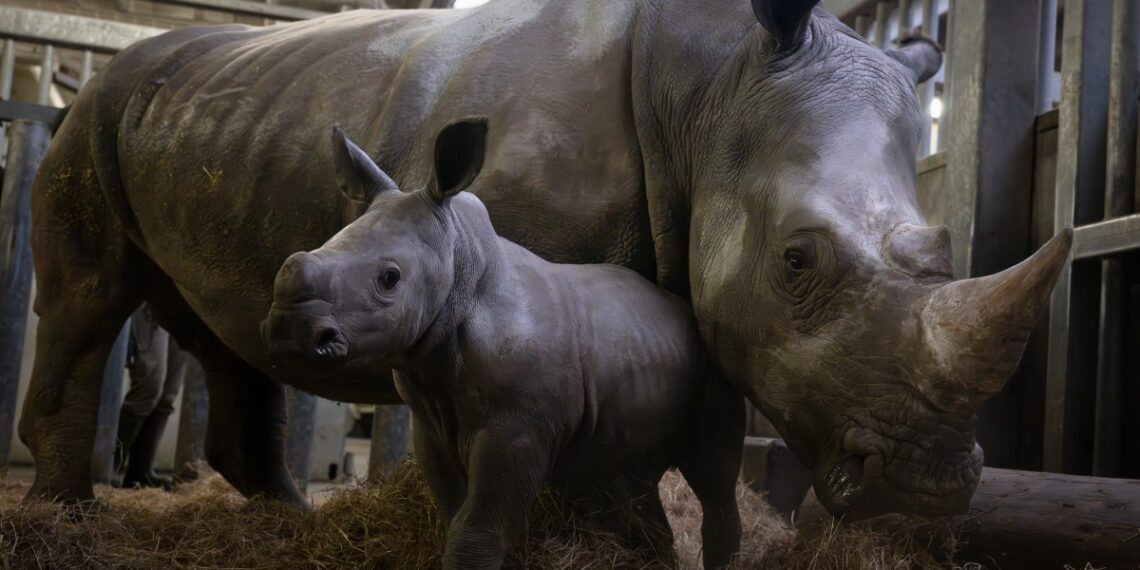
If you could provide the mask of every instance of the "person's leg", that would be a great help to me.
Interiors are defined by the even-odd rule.
[[[166,336],[165,351],[167,358],[164,368],[166,375],[161,394],[151,413],[146,417],[136,438],[130,448],[127,469],[123,482],[124,486],[173,488],[172,478],[159,476],[154,471],[154,462],[167,422],[174,409],[174,405],[182,385],[185,373],[185,353],[179,349],[174,339],[163,331]]]
[[[128,368],[130,385],[120,410],[114,464],[117,473],[128,461],[128,455],[145,423],[160,399],[167,374],[167,346],[169,334],[157,325],[145,304],[132,315],[130,329],[133,359]]]

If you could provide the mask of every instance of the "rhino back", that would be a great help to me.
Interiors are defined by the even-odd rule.
[[[352,12],[268,29],[235,27],[163,36],[135,48],[104,76],[131,77],[129,99],[117,110],[117,164],[122,187],[112,191],[143,249],[171,277],[196,311],[221,338],[257,365],[268,366],[256,330],[268,307],[274,273],[288,254],[317,247],[360,211],[335,192],[329,136],[333,124],[341,124],[408,191],[428,183],[434,135],[455,118],[475,114],[488,115],[492,130],[484,172],[471,189],[485,201],[500,232],[553,259],[577,262],[612,261],[652,273],[652,242],[648,234],[641,166],[629,98],[628,22],[632,4],[497,0],[475,11]]]

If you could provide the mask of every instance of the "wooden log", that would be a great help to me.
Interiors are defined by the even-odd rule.
[[[960,518],[962,526],[962,546],[958,558],[992,564],[1006,570],[1071,567],[1084,569],[1089,562],[1095,568],[1140,568],[1140,480],[1100,478],[986,468],[970,506],[970,514]]]
[[[1140,569],[1140,480],[1115,479],[985,468],[968,513],[951,519],[959,527],[959,549],[955,556],[957,563],[976,562],[987,568],[1000,568],[1004,570],[1036,570],[1046,568]],[[810,521],[830,516],[811,493],[799,511],[798,521]],[[914,521],[896,517],[881,517],[867,522],[880,529],[891,530],[893,526],[914,528]]]

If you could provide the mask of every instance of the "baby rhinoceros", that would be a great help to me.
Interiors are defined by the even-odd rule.
[[[371,202],[366,212],[317,250],[292,254],[277,275],[273,306],[262,330],[267,347],[283,363],[296,358],[323,359],[331,366],[392,366],[398,390],[413,412],[414,450],[433,494],[449,520],[444,568],[498,568],[510,543],[523,533],[531,507],[546,482],[575,498],[614,496],[609,491],[626,493],[653,531],[629,538],[633,544],[671,553],[671,533],[656,487],[667,468],[678,467],[703,506],[703,556],[706,569],[724,566],[738,549],[741,530],[735,495],[744,427],[744,402],[710,366],[688,303],[661,290],[631,270],[612,265],[568,265],[551,263],[497,235],[482,201],[464,190],[481,171],[486,144],[486,120],[468,117],[448,126],[436,139],[434,177],[425,190],[405,193],[339,129],[333,130],[337,184],[350,199]]]

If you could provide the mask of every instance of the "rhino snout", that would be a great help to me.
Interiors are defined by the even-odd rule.
[[[314,314],[312,309],[303,305],[287,306],[283,307],[275,304],[268,317],[261,325],[262,340],[268,352],[277,359],[335,360],[346,357],[349,352],[349,341],[341,328],[331,317]]]

